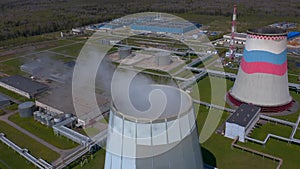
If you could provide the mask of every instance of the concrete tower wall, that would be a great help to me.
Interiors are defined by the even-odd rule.
[[[184,101],[184,111],[162,114],[158,119],[154,119],[138,117],[138,114],[127,114],[116,109],[114,105],[111,106],[110,118],[109,122],[107,143],[107,147],[105,163],[105,169],[188,169],[203,169],[203,164],[198,135],[195,120],[196,120],[192,103],[190,96],[180,90]],[[166,113],[169,110],[165,110]],[[177,92],[180,91],[176,89]]]
[[[237,78],[233,87],[229,94],[234,98],[242,102],[254,104],[254,105],[270,107],[275,106],[280,106],[288,104],[292,101],[288,88],[287,65],[287,52],[286,47],[287,39],[286,32],[278,33],[278,30],[269,30],[259,29],[261,30],[248,31],[244,53],[240,66]]]

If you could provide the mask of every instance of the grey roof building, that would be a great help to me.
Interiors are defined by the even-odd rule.
[[[29,98],[35,97],[36,95],[41,93],[47,90],[48,88],[48,86],[44,84],[34,81],[28,78],[27,78],[17,75],[13,76],[5,77],[1,79],[0,80],[0,86],[14,92],[26,97]]]
[[[262,108],[249,104],[242,104],[229,118],[226,122],[225,134],[225,138],[226,137],[234,139],[237,137],[239,137],[239,141],[245,142],[245,137],[246,137],[259,119],[259,113],[261,109]]]

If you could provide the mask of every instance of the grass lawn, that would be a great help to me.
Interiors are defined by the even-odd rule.
[[[21,156],[12,149],[8,147],[8,146],[1,142],[0,145],[0,168],[3,169],[21,169],[19,168],[33,169],[35,168],[33,164],[29,163],[26,159]]]
[[[11,110],[11,111],[19,109],[18,108],[18,104],[14,103],[5,107],[6,110]]]
[[[0,116],[7,114],[2,110],[0,108]]]
[[[270,160],[261,158],[261,157],[251,155],[251,154],[235,149],[231,149],[231,144],[232,140],[217,134],[213,134],[207,141],[202,144],[202,151],[204,162],[212,166],[224,169],[233,169],[250,168],[263,169],[268,168],[273,168],[275,169],[277,164]],[[199,110],[196,105],[195,111],[199,111],[197,117],[197,123],[199,134],[203,128],[206,119],[209,111],[206,107],[200,105]],[[228,118],[230,114],[226,112],[224,112],[221,119],[219,125],[223,123]],[[235,164],[232,165],[233,160]]]
[[[294,138],[299,139],[300,139],[300,129],[299,128],[300,126],[298,126],[298,128],[294,136]]]
[[[298,118],[298,117],[300,114],[300,108],[298,111],[292,114],[284,116],[275,116],[273,117],[288,121],[292,122],[296,122]],[[298,94],[294,91],[290,91],[290,93],[291,95],[294,100],[299,102],[300,104],[300,94]]]
[[[265,159],[261,158],[263,157],[256,156],[246,152],[236,149],[232,149],[231,146],[232,140],[217,134],[213,134],[202,146],[204,148],[208,151],[214,155],[208,159],[207,160],[204,156],[204,162],[206,162],[211,165],[214,160],[214,159],[211,158],[215,158],[215,163],[217,168],[228,169],[249,169],[275,169],[277,165],[277,163],[272,161],[273,160]]]
[[[212,95],[211,90],[212,86],[214,89],[214,104],[223,105],[224,105],[224,99],[227,91],[233,86],[234,82],[230,80],[226,79],[219,78],[215,77],[207,76],[206,77],[199,81],[198,84],[198,88],[200,96],[200,100],[206,102],[211,103],[212,99],[211,95]],[[196,98],[195,93],[192,93],[192,97],[195,98]]]
[[[84,43],[78,43],[74,44],[67,46],[62,47],[50,50],[56,52],[63,54],[64,54],[76,57],[78,56],[80,52],[82,47],[83,47]]]
[[[288,75],[288,81],[291,83],[299,83],[298,80],[298,76],[290,75]]]
[[[25,73],[20,70],[20,66],[24,63],[22,59],[21,58],[18,58],[14,59],[3,62],[0,63],[0,71],[6,74],[13,75],[25,75]]]
[[[87,163],[82,167],[81,168],[80,164],[74,167],[73,169],[102,169],[104,168],[105,156],[105,150],[102,149],[100,150],[94,154],[94,159],[90,160],[90,158],[88,163]]]
[[[272,122],[269,122],[259,127],[254,129],[250,136],[253,138],[260,140],[262,140],[262,141],[266,138],[268,134],[275,134],[284,137],[289,138],[290,135],[292,131],[292,129],[291,127],[279,124],[276,124]]]
[[[11,91],[6,89],[2,87],[0,87],[0,93],[2,93],[6,95],[22,102],[28,101],[31,100],[27,98]]]
[[[26,130],[30,132],[38,137],[55,146],[61,149],[69,149],[74,148],[79,145],[78,144],[62,136],[58,136],[54,135],[53,129],[49,127],[47,127],[34,120],[33,117],[29,118],[22,118],[18,115],[20,114],[14,114],[9,117],[9,120],[13,122]]]
[[[277,140],[271,138],[265,146],[259,145],[251,142],[245,143],[239,143],[240,145],[248,147],[262,152],[270,154],[274,156],[279,157],[283,159],[283,164],[281,168],[282,169],[295,169],[299,168],[300,164],[299,157],[300,151],[300,147],[299,145],[291,144],[288,143],[283,141]]]
[[[36,141],[30,137],[13,128],[13,127],[9,125],[4,122],[0,121],[0,132],[4,133],[8,139],[9,139],[22,148],[27,148],[30,152],[34,156],[39,158],[40,157],[49,162],[55,161],[60,155],[47,147]],[[12,156],[6,157],[14,159],[16,155]],[[2,155],[2,150],[0,154]],[[12,163],[8,163],[9,165]]]

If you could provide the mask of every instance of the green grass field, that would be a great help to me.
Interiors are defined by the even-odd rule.
[[[84,167],[81,167],[80,164],[74,167],[73,169],[102,169],[104,168],[105,156],[105,150],[102,149],[100,150],[94,154],[94,159],[90,160],[89,158],[89,162],[82,166]]]
[[[4,122],[0,121],[0,132],[5,133],[6,137],[22,148],[27,148],[30,152],[30,153],[36,157],[40,157],[47,161],[51,162],[56,160],[60,155],[47,147],[46,147],[40,143],[34,140],[30,137],[13,128],[13,127],[9,125]],[[12,156],[7,156],[7,158],[12,158],[16,155]],[[11,165],[11,163],[7,163],[10,165]],[[1,152],[0,154],[2,154],[2,150]],[[19,163],[17,162],[15,161],[15,163]]]
[[[74,57],[78,57],[82,47],[83,47],[84,43],[78,43],[74,44],[67,46],[62,47],[50,50],[52,51],[63,54],[69,55]]]
[[[298,111],[292,114],[291,114],[284,116],[273,116],[276,118],[292,122],[296,122],[298,118],[298,117],[300,114],[300,108]],[[294,100],[299,102],[300,104],[300,94],[298,94],[294,91],[290,91],[290,93],[292,97]]]
[[[215,167],[225,169],[233,169],[250,168],[263,169],[267,168],[270,169],[274,168],[275,169],[277,164],[270,160],[261,158],[262,157],[255,156],[239,150],[231,149],[231,144],[232,140],[224,137],[218,134],[213,134],[207,141],[202,144],[202,151],[204,162]],[[197,121],[198,131],[201,132],[206,119],[208,114],[208,110],[205,106],[200,106],[199,110],[200,110],[197,117]],[[227,118],[228,118],[230,114],[226,112],[224,112],[221,119],[219,125],[225,122]],[[231,164],[234,162],[234,165]]]
[[[213,155],[216,160],[216,166],[217,168],[228,169],[241,169],[245,168],[254,169],[275,169],[277,165],[277,163],[272,161],[272,160],[262,158],[240,150],[234,149],[231,148],[231,144],[233,140],[229,139],[217,134],[213,134],[202,146],[203,147],[213,154]]]
[[[288,138],[289,138],[290,135],[292,131],[292,129],[291,127],[279,124],[271,123],[273,122],[269,122],[259,127],[255,128],[253,132],[252,132],[250,136],[253,138],[264,141],[268,134],[273,134]]]
[[[300,151],[300,147],[299,145],[291,144],[288,143],[283,141],[277,140],[271,138],[265,146],[264,146],[250,142],[246,143],[239,143],[239,145],[242,145],[256,150],[259,151],[270,154],[274,156],[279,157],[283,159],[283,164],[281,168],[282,169],[298,169],[300,164],[299,157]]]
[[[22,59],[21,58],[18,58],[14,59],[3,62],[0,63],[0,71],[6,74],[11,75],[25,75],[25,73],[20,70],[20,66],[24,63]]]
[[[62,136],[58,136],[54,135],[53,129],[49,127],[47,127],[37,122],[32,118],[22,118],[18,115],[20,114],[14,114],[9,117],[9,120],[13,122],[26,130],[30,132],[38,137],[55,146],[61,149],[69,149],[74,148],[79,145],[78,144]]]
[[[226,93],[229,89],[233,86],[234,82],[230,80],[226,79],[219,78],[210,76],[206,76],[206,77],[199,81],[198,83],[198,87],[200,98],[200,100],[206,102],[211,103],[212,97],[212,91],[211,89],[213,86],[214,90],[214,97],[215,103],[213,104],[217,104],[221,105],[224,104],[224,101]],[[196,93],[192,93],[192,97],[195,98]]]
[[[19,109],[18,108],[18,104],[14,103],[5,107],[6,110],[11,110],[11,111]]]
[[[11,91],[6,89],[2,87],[0,87],[0,93],[2,93],[11,97],[22,102],[28,101],[31,100],[27,98]]]
[[[26,159],[21,156],[12,149],[8,147],[8,146],[1,142],[0,145],[0,168],[3,169],[21,169],[19,168],[33,169],[35,168],[33,164],[29,163]]]

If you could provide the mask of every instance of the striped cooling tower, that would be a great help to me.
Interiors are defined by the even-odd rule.
[[[229,92],[228,96],[228,100],[232,103],[238,106],[242,103],[250,103],[261,107],[263,112],[277,112],[287,110],[292,104],[292,99],[289,93],[287,70],[287,32],[283,30],[272,28],[262,28],[260,29],[252,29],[247,31],[247,36],[246,43],[237,78],[233,87]]]
[[[109,123],[105,163],[105,169],[203,169],[203,162],[199,142],[192,100],[189,95],[182,91],[173,87],[169,87],[160,85],[153,85],[151,90],[143,89],[142,95],[135,95],[132,102],[137,109],[142,109],[147,104],[148,96],[154,107],[148,109],[149,104],[143,113],[139,113],[121,100],[118,101],[119,97],[114,100],[111,109]],[[162,97],[155,94],[160,91],[164,92],[167,103]],[[162,114],[158,113],[162,107],[164,110]]]

